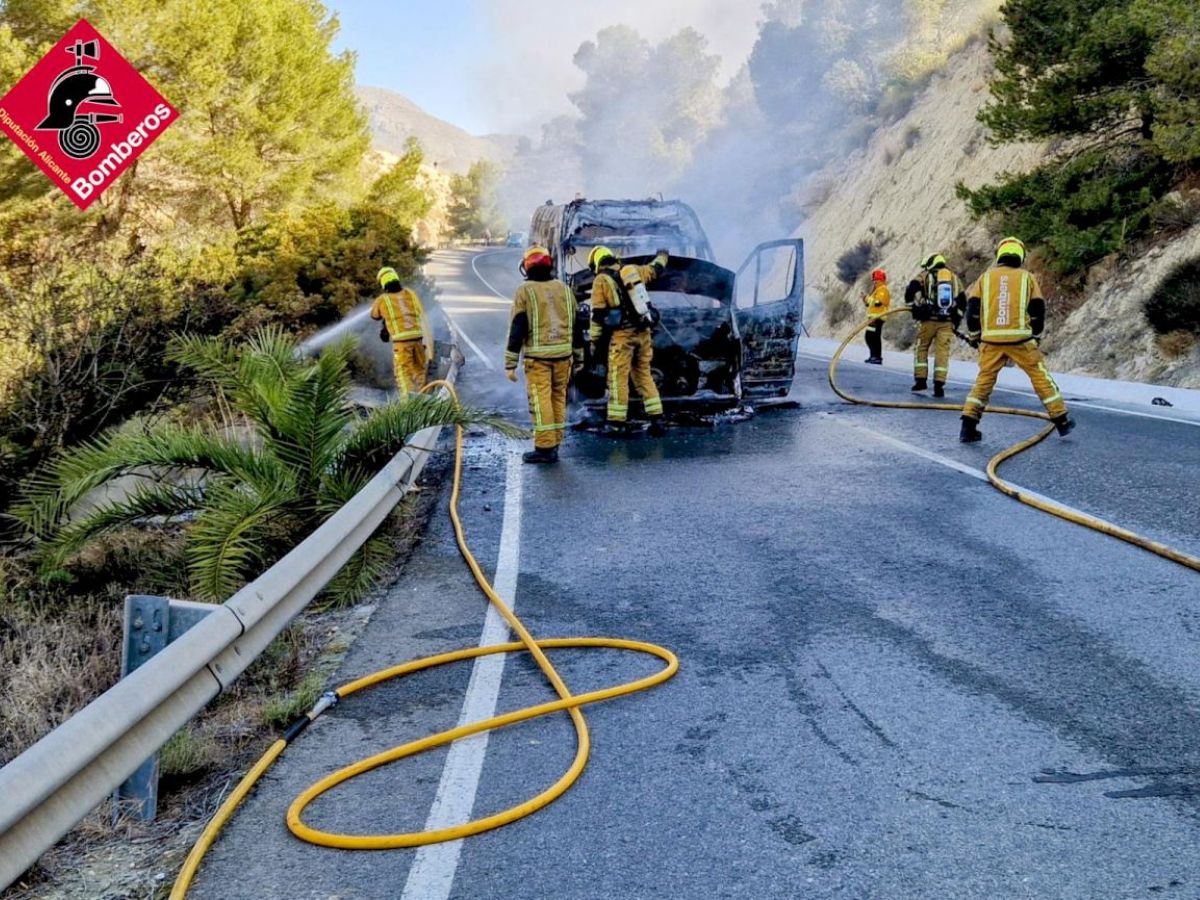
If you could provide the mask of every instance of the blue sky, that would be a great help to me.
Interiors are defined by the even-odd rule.
[[[480,27],[479,0],[448,0],[404,2],[381,0],[325,0],[327,6],[340,17],[341,31],[335,48],[351,50],[357,54],[357,77],[358,83],[389,88],[400,92],[432,114],[475,133],[483,133],[491,128],[485,111],[476,100],[474,74],[476,63],[492,52],[485,27]]]
[[[757,34],[759,0],[565,0],[533,7],[523,0],[323,0],[338,16],[342,27],[335,47],[356,51],[358,83],[392,89],[408,97],[430,113],[476,134],[503,131],[539,136],[542,121],[572,110],[567,94],[578,85],[580,75],[571,62],[576,49],[608,24],[627,23],[649,38],[662,37],[686,26],[697,27],[724,60],[723,73],[730,77],[745,60]]]

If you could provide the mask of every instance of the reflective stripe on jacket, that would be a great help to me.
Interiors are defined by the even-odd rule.
[[[603,267],[597,274],[593,282],[591,298],[591,307],[593,318],[590,331],[592,340],[598,340],[603,332],[602,322],[607,310],[621,310],[621,289],[617,283],[620,278],[620,265]],[[655,259],[652,264],[636,267],[644,284],[648,285],[655,280],[666,265],[667,259],[664,255]],[[636,323],[626,320],[623,314],[622,323],[616,328],[620,329],[637,327]]]
[[[560,280],[535,281],[531,280],[523,283],[514,294],[510,320],[505,362],[507,368],[515,367],[522,349],[527,359],[557,360],[572,356],[577,343],[576,328],[577,301],[572,291]]]
[[[1044,308],[1044,298],[1036,277],[1027,270],[1005,266],[997,266],[986,271],[969,291],[968,329],[987,343],[1016,344],[1028,340],[1042,331],[1040,319]]]
[[[389,338],[394,342],[424,338],[424,310],[419,298],[412,290],[405,288],[397,293],[384,293],[373,304],[370,313],[372,319],[383,319],[387,327]]]

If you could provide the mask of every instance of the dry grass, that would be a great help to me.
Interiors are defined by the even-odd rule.
[[[893,316],[885,324],[884,337],[897,349],[903,351],[911,349],[915,343],[917,331],[917,324],[910,315]]]
[[[159,818],[151,824],[114,818],[107,801],[46,855],[14,887],[0,893],[2,900],[30,900],[49,896],[79,900],[165,897],[172,879],[202,823],[210,817],[233,784],[287,724],[309,709],[374,608],[365,602],[353,608],[313,609],[290,626],[225,694],[168,741],[160,753]],[[13,573],[0,569],[0,586],[21,588],[0,598],[0,763],[12,758],[115,682],[119,674],[123,590],[111,585],[101,592],[57,603],[29,601],[29,583],[15,566]],[[423,490],[407,497],[385,532],[396,548],[396,560],[385,581],[397,578],[437,502],[438,490]],[[108,547],[89,563],[91,576],[123,571],[118,562],[143,564],[164,546],[127,537]],[[422,480],[434,484],[445,477],[450,461],[433,458]]]
[[[824,312],[826,320],[831,329],[836,329],[844,323],[855,318],[856,308],[850,297],[850,293],[842,289],[830,287],[832,288],[824,293]]]
[[[0,763],[5,763],[58,725],[117,680],[120,668],[121,609],[117,603],[89,603],[37,607],[0,599]]]
[[[1189,330],[1180,329],[1156,336],[1156,343],[1161,353],[1169,359],[1180,359],[1191,353],[1198,343],[1197,335]]]

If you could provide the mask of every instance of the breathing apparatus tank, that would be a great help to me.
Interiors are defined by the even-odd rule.
[[[620,271],[621,279],[636,313],[644,320],[651,316],[649,296],[638,267],[634,265],[624,265]]]

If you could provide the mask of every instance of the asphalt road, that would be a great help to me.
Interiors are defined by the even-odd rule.
[[[535,635],[620,635],[663,643],[681,656],[679,676],[651,692],[589,708],[593,757],[580,783],[551,807],[514,825],[435,851],[342,852],[307,846],[287,834],[282,815],[292,797],[312,780],[355,759],[456,723],[466,697],[486,700],[487,673],[463,665],[380,688],[327,714],[289,750],[213,849],[192,896],[206,898],[1200,898],[1200,574],[1008,500],[976,476],[990,454],[1030,432],[1032,422],[985,417],[983,445],[961,447],[954,415],[846,407],[828,392],[822,362],[801,359],[795,395],[801,406],[714,429],[672,429],[665,439],[618,441],[572,433],[558,468],[524,468],[512,460],[522,448],[481,436],[469,444],[463,510],[471,543]],[[1016,483],[1200,554],[1200,428],[1080,408],[1080,428],[1066,442],[1054,438],[1004,469]],[[479,774],[443,750],[372,773],[315,802],[307,817],[318,826],[359,831],[413,830],[464,801],[482,815],[531,796],[561,774],[575,749],[565,716],[512,727],[474,745]],[[406,659],[479,642],[485,611],[441,514],[344,664],[338,682]],[[462,382],[468,399],[517,410],[524,400],[498,373],[506,310],[490,288],[506,294],[515,285],[515,252],[440,254],[433,263],[444,305],[475,346]],[[628,679],[655,665],[614,651],[556,653],[555,661],[576,692]],[[526,659],[513,658],[504,665],[499,710],[547,699],[551,692]],[[897,375],[850,363],[843,374],[849,388],[882,396],[906,395],[908,382]]]

